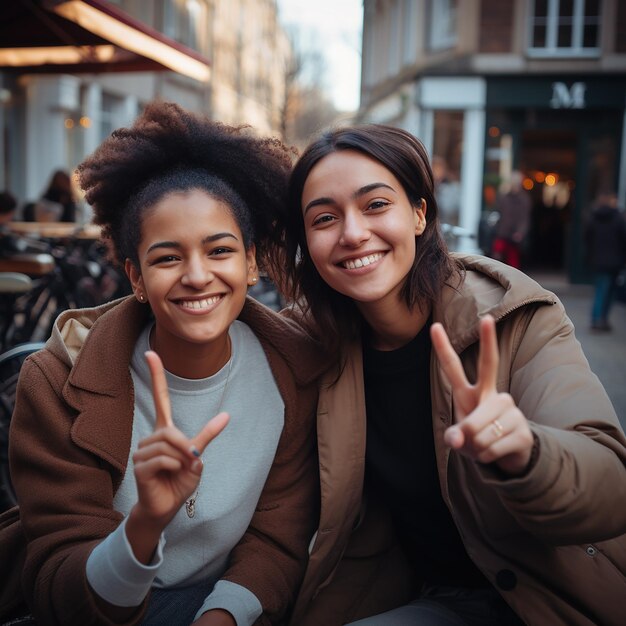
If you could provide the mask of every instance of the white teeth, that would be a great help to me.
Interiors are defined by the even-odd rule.
[[[342,264],[345,268],[350,269],[354,269],[369,265],[369,264],[373,263],[383,257],[383,253],[376,253],[356,259],[350,259],[343,262]]]
[[[206,299],[198,300],[180,301],[179,304],[184,308],[198,310],[209,307],[216,303],[220,300],[220,296],[214,296]]]

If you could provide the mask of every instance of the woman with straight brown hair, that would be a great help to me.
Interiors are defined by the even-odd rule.
[[[346,624],[398,626],[417,624],[430,626],[551,624],[619,626],[626,611],[626,438],[603,387],[590,369],[559,299],[519,271],[486,257],[448,254],[440,232],[431,170],[424,146],[408,132],[386,125],[346,127],[324,133],[305,150],[291,174],[288,213],[280,218],[285,244],[282,261],[287,271],[286,287],[295,303],[294,313],[337,354],[337,365],[321,386],[317,421],[322,492],[320,521],[293,621],[294,626]]]

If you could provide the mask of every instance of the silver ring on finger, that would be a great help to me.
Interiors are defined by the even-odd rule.
[[[502,437],[504,432],[504,428],[501,423],[498,419],[494,419],[491,424],[491,428],[493,433],[496,438],[500,438]]]

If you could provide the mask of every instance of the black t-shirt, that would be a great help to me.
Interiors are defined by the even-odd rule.
[[[399,349],[391,351],[379,351],[370,347],[365,336],[363,343],[365,391],[367,420],[366,473],[366,489],[373,489],[390,510],[399,539],[417,575],[426,582],[433,584],[468,587],[483,587],[489,584],[467,555],[449,511],[442,498],[437,470],[433,437],[429,371],[431,347],[428,323],[411,342]]]

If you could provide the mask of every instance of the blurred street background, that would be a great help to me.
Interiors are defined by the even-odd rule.
[[[554,292],[562,301],[568,315],[574,324],[577,338],[580,342],[593,372],[597,375],[603,384],[612,402],[623,428],[626,429],[626,303],[616,303],[611,316],[612,332],[598,332],[590,329],[590,314],[593,289],[590,285],[573,285],[557,274],[536,273],[531,276],[546,288]]]
[[[529,210],[520,249],[522,270],[540,278],[564,300],[594,370],[607,387],[621,419],[626,419],[625,305],[617,302],[610,316],[612,332],[589,331],[592,275],[584,233],[601,193],[614,193],[621,211],[626,204],[626,2],[619,0],[200,0],[10,0],[0,5],[0,352],[23,342],[45,340],[55,315],[64,308],[99,304],[128,292],[124,275],[108,264],[88,207],[75,185],[75,167],[115,129],[130,124],[148,102],[156,98],[173,101],[229,124],[249,124],[255,133],[276,136],[301,149],[317,131],[335,124],[374,122],[403,127],[421,139],[431,156],[443,231],[451,250],[492,254],[504,199],[518,175]],[[262,280],[252,294],[276,309],[282,304],[271,284]]]

